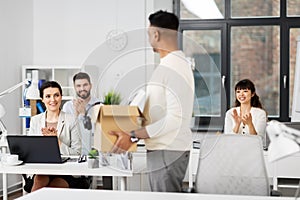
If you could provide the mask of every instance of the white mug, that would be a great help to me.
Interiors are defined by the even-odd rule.
[[[11,155],[7,155],[6,158],[6,163],[9,164],[13,164],[18,162],[18,158],[19,159],[17,154],[9,154]]]

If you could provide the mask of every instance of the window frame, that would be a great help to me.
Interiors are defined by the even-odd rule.
[[[290,71],[289,60],[290,46],[289,42],[290,30],[292,28],[300,28],[300,17],[287,17],[287,0],[280,0],[280,16],[278,17],[233,18],[230,17],[231,13],[231,0],[225,0],[225,14],[224,19],[180,19],[180,0],[173,0],[174,9],[174,13],[179,17],[180,21],[179,29],[181,36],[184,31],[193,30],[221,30],[221,75],[226,77],[224,86],[225,88],[225,94],[221,94],[221,118],[212,120],[213,117],[198,117],[193,131],[223,131],[223,128],[225,113],[230,107],[230,93],[232,92],[232,88],[230,88],[230,83],[231,79],[230,75],[231,65],[231,31],[232,27],[245,26],[279,26],[280,33],[279,34],[280,38],[279,40],[280,44],[279,67],[279,110],[278,117],[267,116],[269,120],[275,120],[287,122],[290,122],[291,119],[289,115],[289,87]],[[178,41],[182,48],[182,37],[180,37]],[[217,124],[210,125],[210,120],[217,122]]]
[[[211,30],[217,30],[221,32],[221,53],[220,57],[221,61],[221,79],[223,76],[227,77],[226,74],[226,68],[224,68],[225,64],[226,63],[222,63],[226,60],[222,58],[226,53],[224,46],[226,41],[224,40],[225,36],[226,28],[223,24],[218,23],[214,23],[207,25],[199,24],[181,23],[180,26],[179,30],[181,34],[180,33],[179,41],[180,39],[179,45],[181,49],[183,40],[182,37],[184,31]],[[197,117],[196,115],[196,123],[198,124],[195,124],[194,131],[203,131],[207,130],[218,131],[222,130],[223,127],[219,126],[224,123],[223,122],[226,109],[227,106],[221,103],[221,113],[220,117],[211,117],[207,116]],[[221,90],[221,102],[222,102],[226,101],[224,89],[227,87],[221,84],[222,89]]]

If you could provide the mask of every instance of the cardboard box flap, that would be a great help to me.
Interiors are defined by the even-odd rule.
[[[92,124],[93,123],[95,123],[100,117],[99,118],[100,112],[99,113],[100,109],[103,105],[96,105],[94,106],[93,106],[90,117],[91,117]]]
[[[109,134],[110,131],[121,131],[128,132],[132,130],[135,130],[141,127],[141,119],[142,115],[139,110],[138,106],[110,105],[103,105],[100,107],[100,111],[98,115],[98,119],[96,123],[94,135],[94,147],[104,152],[110,152],[117,139],[118,138],[114,135]],[[133,143],[128,151],[136,151],[137,147],[137,143]]]
[[[121,116],[119,117],[126,116],[141,116],[141,114],[137,106],[124,106],[116,105],[118,106],[112,105],[105,105],[100,108],[102,111],[103,116]]]

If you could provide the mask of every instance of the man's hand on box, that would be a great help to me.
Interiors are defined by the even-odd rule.
[[[118,131],[112,131],[108,132],[112,135],[118,136],[117,137],[117,139],[111,151],[113,153],[122,153],[128,151],[128,150],[131,146],[133,143],[131,141],[131,137],[129,133]]]

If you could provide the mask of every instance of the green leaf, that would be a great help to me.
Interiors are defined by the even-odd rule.
[[[107,105],[116,105],[120,104],[121,100],[121,96],[120,93],[116,92],[112,90],[110,91],[105,95],[104,100],[104,104]]]
[[[88,154],[89,158],[98,158],[96,157],[100,154],[99,153],[97,149],[93,149],[91,150],[90,150]]]

